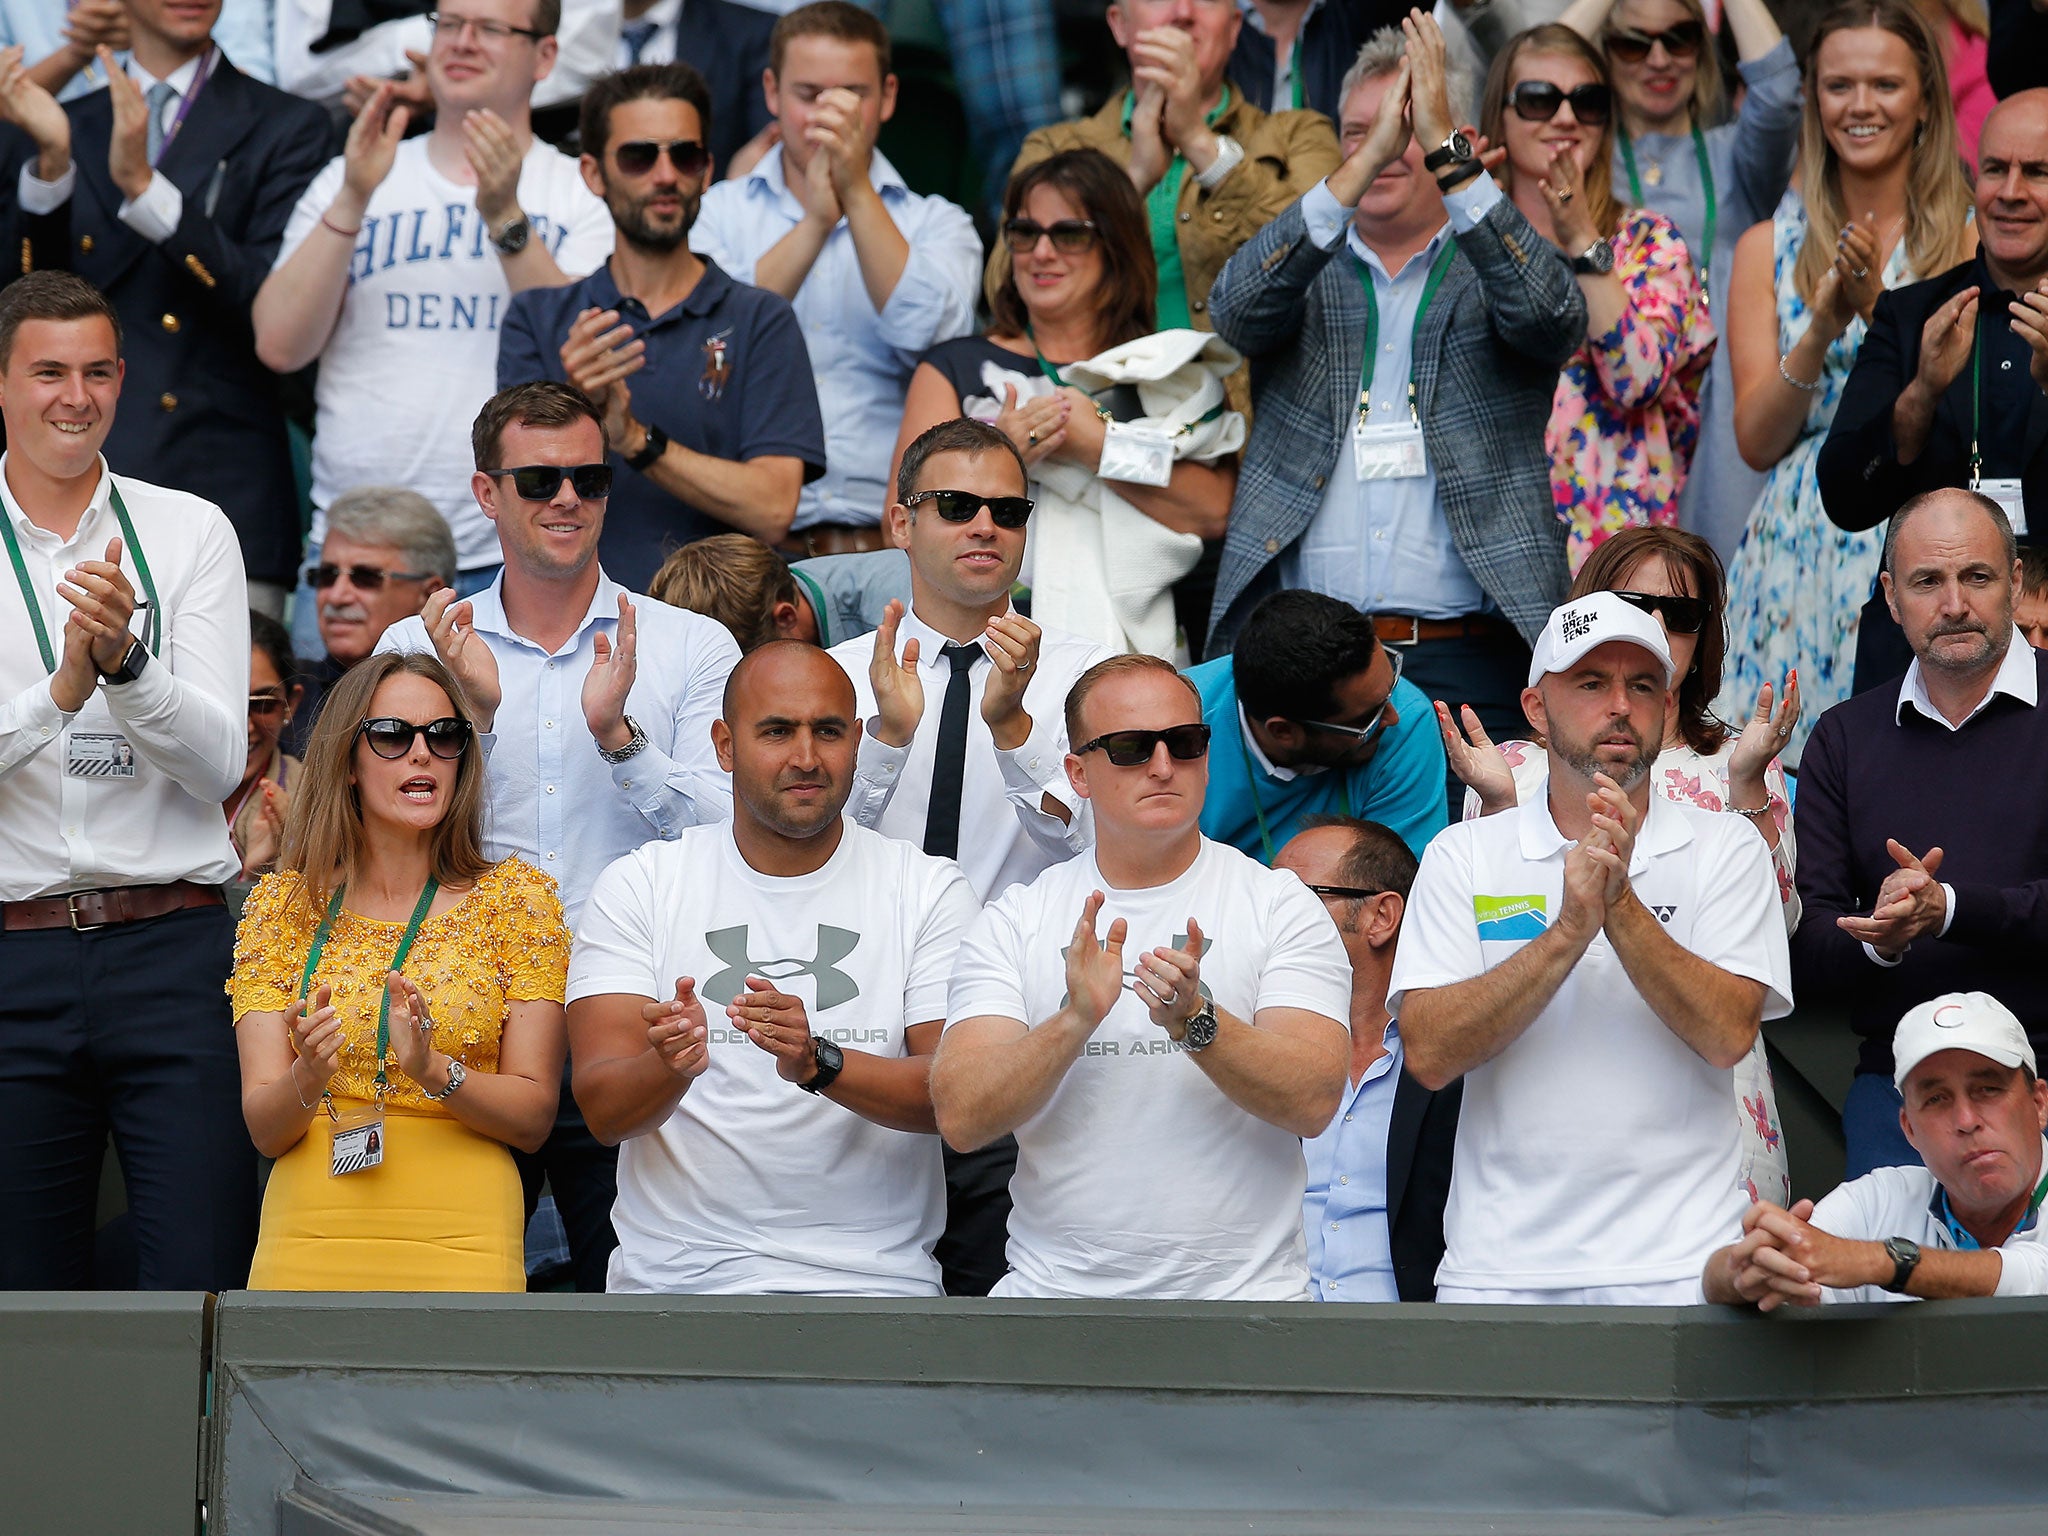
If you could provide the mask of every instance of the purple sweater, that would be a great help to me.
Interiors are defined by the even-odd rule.
[[[1797,883],[1804,911],[1791,947],[1795,990],[1801,1005],[1847,1009],[1862,1041],[1858,1072],[1892,1073],[1891,1040],[1901,1014],[1919,1002],[1951,990],[1986,990],[2013,1009],[2048,1067],[2048,702],[2033,707],[2001,694],[1954,733],[1910,708],[1894,723],[1901,682],[1863,693],[1824,713],[1804,752],[1797,797]],[[1932,845],[1945,850],[1937,877],[1955,890],[1955,911],[1946,936],[1916,939],[1897,967],[1880,967],[1834,921],[1840,915],[1867,912],[1894,862],[1885,849],[1887,836],[1923,856]],[[2034,656],[2041,700],[2048,701],[2048,652]]]

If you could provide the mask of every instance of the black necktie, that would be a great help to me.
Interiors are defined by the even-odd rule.
[[[971,690],[971,667],[981,648],[976,641],[964,645],[948,643],[943,652],[953,666],[941,710],[923,848],[929,855],[957,858],[962,791]]]

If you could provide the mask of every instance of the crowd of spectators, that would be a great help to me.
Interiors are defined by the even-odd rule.
[[[1051,0],[941,0],[920,17],[846,0],[0,0],[0,1014],[0,1286],[659,1292],[1736,1305],[2046,1293],[2048,782],[2048,52],[2048,0],[1439,0],[1112,0],[1088,45],[1119,72],[1106,96],[1065,79]],[[1796,1005],[1854,1048],[1840,1187],[1799,1199],[1765,1026]],[[949,59],[974,176],[941,186],[924,155],[937,118],[897,74],[901,49]],[[96,1221],[110,1143],[127,1212]]]

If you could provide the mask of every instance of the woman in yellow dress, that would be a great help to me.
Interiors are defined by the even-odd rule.
[[[570,941],[554,881],[515,857],[494,864],[482,853],[483,757],[457,683],[433,656],[378,654],[358,664],[327,695],[288,814],[279,868],[253,890],[241,919],[230,991],[242,1067],[244,1116],[258,1150],[277,1160],[267,1187],[250,1283],[253,1289],[523,1291],[523,1198],[510,1147],[537,1149],[554,1121],[565,1050],[563,996]]]

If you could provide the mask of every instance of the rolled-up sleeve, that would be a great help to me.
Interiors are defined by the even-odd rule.
[[[939,342],[971,333],[983,261],[982,245],[969,216],[957,206],[936,197],[925,199],[916,219],[896,218],[910,249],[907,263],[879,317],[879,327],[907,371],[915,366],[920,354]]]

